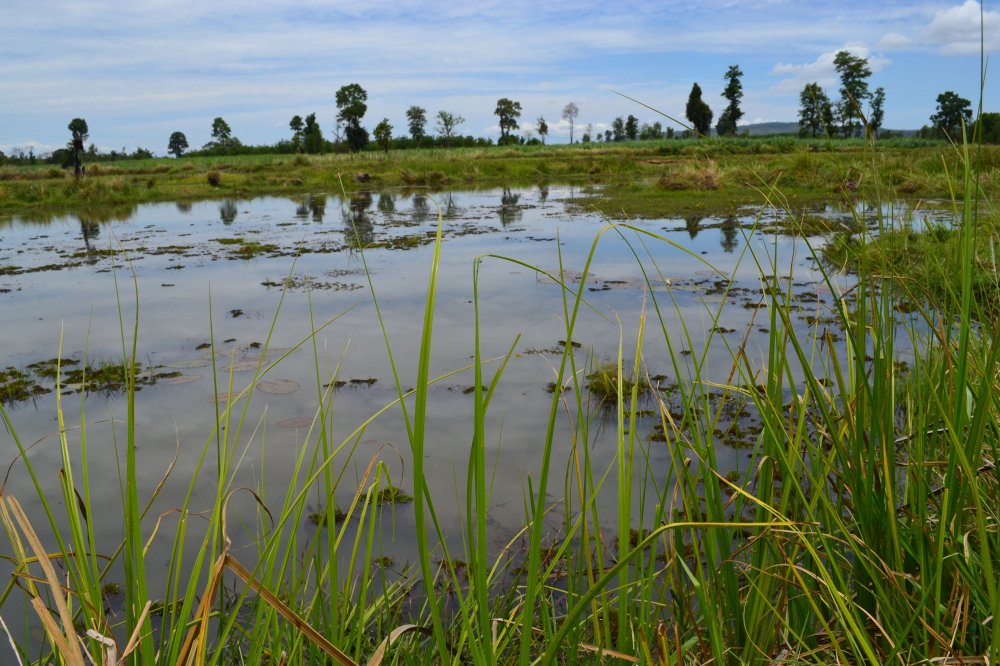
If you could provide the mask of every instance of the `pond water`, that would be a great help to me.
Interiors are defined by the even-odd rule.
[[[253,389],[239,448],[245,451],[236,485],[264,487],[264,498],[280,500],[326,383],[335,382],[330,433],[337,442],[397,395],[368,280],[378,300],[403,388],[414,386],[437,213],[443,214],[443,241],[430,375],[440,377],[470,365],[473,353],[473,258],[501,254],[521,262],[484,258],[479,280],[483,356],[499,357],[518,339],[488,416],[487,465],[495,470],[490,519],[497,548],[522,525],[526,478],[537,477],[555,375],[565,335],[561,287],[526,264],[557,274],[561,263],[574,289],[583,283],[587,301],[574,337],[579,365],[614,359],[621,342],[627,364],[634,358],[637,326],[651,286],[665,308],[665,331],[684,360],[689,347],[704,355],[706,379],[725,383],[731,374],[733,351],[742,341],[751,364],[764,369],[768,331],[761,273],[791,276],[803,326],[828,321],[837,300],[820,276],[812,251],[824,244],[822,236],[804,240],[751,228],[761,211],[751,207],[728,214],[634,222],[687,250],[631,232],[604,234],[586,280],[580,275],[592,242],[608,221],[569,200],[579,194],[571,186],[436,193],[405,191],[361,193],[348,200],[334,195],[149,205],[63,215],[0,218],[0,369],[16,370],[45,390],[54,384],[44,362],[59,357],[93,366],[122,359],[122,326],[130,340],[138,295],[137,355],[146,381],[136,396],[136,438],[141,468],[139,497],[147,497],[179,454],[157,505],[160,511],[180,504],[203,446],[214,437],[219,394],[248,387],[266,343],[266,362],[278,359],[331,319],[310,341],[286,355]],[[426,470],[442,523],[457,536],[472,426],[471,370],[436,381],[430,390]],[[115,446],[121,446],[127,404],[119,390],[92,392],[83,400],[70,378],[61,398],[72,446],[78,445],[81,419],[85,417],[95,505],[118,506],[119,488]],[[54,391],[5,405],[19,438],[27,446],[45,492],[57,498],[60,461]],[[409,449],[399,408],[392,408],[366,428],[337,499],[346,504],[371,457],[386,460],[396,485],[411,493]],[[0,452],[10,468],[4,492],[14,494],[38,517],[34,488],[17,457],[11,431],[0,427]],[[649,322],[642,363],[665,386],[677,380],[658,322]],[[412,511],[400,505],[383,543],[394,556],[412,560]],[[613,428],[595,428],[590,444],[595,468],[606,469],[614,457]],[[639,423],[653,462],[667,466],[668,455],[648,440],[657,419]],[[567,460],[572,428],[560,419],[554,461]],[[738,468],[749,454],[741,447],[719,445],[722,464]],[[194,508],[211,506],[214,490],[210,472],[191,500]],[[99,543],[115,544],[120,537],[120,519],[98,526]],[[816,213],[849,224],[852,215],[832,205]],[[646,270],[659,269],[647,285],[633,251],[639,252]],[[770,227],[781,216],[768,209],[758,219]],[[748,251],[772,267],[760,270]]]

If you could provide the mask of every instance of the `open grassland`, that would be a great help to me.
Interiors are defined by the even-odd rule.
[[[961,157],[949,144],[912,140],[891,140],[879,145],[877,165],[866,158],[864,141],[804,140],[778,137],[711,141],[684,140],[495,148],[471,148],[309,156],[231,156],[127,161],[88,165],[86,177],[76,181],[68,171],[54,167],[0,167],[0,200],[6,213],[165,201],[188,201],[197,199],[367,189],[418,187],[431,189],[536,185],[550,183],[578,183],[584,187],[600,186],[601,198],[586,202],[610,217],[652,217],[759,202],[764,189],[777,186],[790,201],[811,201],[840,195],[866,184],[875,168],[884,187],[898,198],[946,198],[955,190]],[[990,196],[1000,188],[1000,147],[983,147],[980,187]]]

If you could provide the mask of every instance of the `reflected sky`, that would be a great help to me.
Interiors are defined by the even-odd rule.
[[[767,335],[762,275],[792,276],[796,291],[810,296],[800,306],[799,321],[828,319],[849,279],[839,275],[827,286],[811,254],[824,240],[806,242],[750,228],[758,212],[634,222],[646,233],[608,227],[604,219],[564,204],[572,189],[555,185],[533,188],[437,193],[419,191],[357,192],[348,199],[322,192],[296,199],[266,198],[145,205],[101,214],[15,217],[0,223],[0,367],[22,367],[58,355],[97,362],[121,359],[121,314],[128,332],[138,303],[138,356],[144,364],[182,373],[180,379],[145,387],[135,397],[144,473],[139,483],[150,493],[179,447],[182,455],[163,495],[168,506],[185,490],[198,453],[212,435],[216,414],[212,377],[238,391],[250,383],[263,344],[270,336],[271,360],[300,344],[266,378],[294,382],[294,392],[253,390],[248,423],[267,424],[248,448],[240,483],[255,484],[263,464],[265,482],[281,489],[325,384],[339,379],[329,433],[336,442],[397,395],[370,287],[372,283],[403,388],[414,385],[435,228],[440,214],[445,240],[440,259],[431,370],[439,380],[430,391],[428,463],[431,485],[448,497],[464,474],[472,428],[469,363],[474,349],[473,268],[479,256],[480,340],[485,357],[498,357],[515,346],[488,417],[488,454],[497,471],[491,518],[497,526],[497,540],[521,520],[523,478],[537,473],[539,438],[545,431],[561,340],[567,339],[563,300],[581,288],[586,299],[574,335],[578,364],[614,358],[621,344],[626,360],[634,358],[639,322],[647,316],[642,359],[650,373],[678,380],[667,344],[682,352],[682,375],[697,358],[707,379],[724,383],[732,374],[734,351],[740,344],[751,368],[766,368]],[[364,466],[372,455],[385,458],[400,486],[408,486],[408,446],[399,410],[391,410],[366,429],[351,466]],[[11,418],[23,442],[42,441],[31,453],[38,466],[54,473],[61,463],[53,434],[53,394],[11,407]],[[92,458],[114,457],[114,419],[124,419],[126,404],[121,396],[93,395],[86,404]],[[611,464],[615,446],[599,427],[591,446],[595,466]],[[569,455],[573,428],[562,418],[557,429],[555,456]],[[14,473],[7,489],[25,498],[34,494],[22,473]],[[63,398],[68,423],[77,423],[82,412],[79,395]],[[0,449],[8,463],[14,459],[12,436],[2,431]],[[738,465],[747,452],[720,450],[722,464]],[[195,505],[211,503],[211,483],[196,488]],[[459,524],[452,501],[438,507],[447,524]],[[582,274],[589,250],[600,234],[591,266]],[[402,510],[397,528],[404,536],[409,514]],[[400,536],[396,548],[405,553],[408,537]],[[652,456],[666,465],[665,451]],[[562,266],[565,288],[556,281]]]

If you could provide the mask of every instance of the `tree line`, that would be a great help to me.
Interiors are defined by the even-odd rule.
[[[168,137],[167,152],[175,157],[238,154],[295,154],[442,147],[469,147],[494,145],[490,138],[459,135],[458,129],[466,120],[459,114],[440,109],[435,115],[433,133],[429,132],[427,110],[414,104],[405,111],[408,135],[395,136],[388,117],[376,124],[371,133],[361,124],[367,111],[367,92],[356,82],[336,90],[337,113],[331,139],[326,138],[314,113],[293,116],[289,123],[291,137],[270,145],[244,146],[221,116],[213,119],[210,141],[193,151],[184,133],[176,130]],[[885,110],[885,90],[881,86],[870,91],[868,80],[872,73],[868,61],[845,50],[836,53],[833,63],[840,80],[839,99],[833,100],[817,82],[807,83],[799,95],[799,134],[802,138],[880,136]],[[948,90],[937,96],[935,113],[917,133],[919,137],[960,140],[963,127],[970,129],[986,143],[1000,143],[1000,113],[985,113],[973,123],[971,102]],[[147,149],[99,152],[94,144],[83,148],[90,131],[84,118],[73,118],[68,127],[72,137],[65,148],[59,148],[43,158],[19,149],[10,157],[0,152],[0,163],[29,164],[41,161],[74,168],[79,175],[84,157],[89,162],[152,158],[154,153]],[[615,118],[607,129],[595,131],[592,123],[584,126],[580,143],[670,139],[675,137],[674,129],[658,122],[642,123],[632,114]],[[532,127],[521,129],[522,104],[505,97],[498,99],[494,110],[500,132],[496,145],[545,143],[549,130],[548,121],[540,115]],[[723,76],[725,106],[714,128],[719,137],[735,137],[742,116],[743,73],[738,65],[730,65]],[[711,134],[713,114],[697,82],[693,84],[684,112],[691,127],[676,137],[705,136]],[[563,109],[560,117],[568,123],[570,143],[574,143],[579,106],[571,101]]]

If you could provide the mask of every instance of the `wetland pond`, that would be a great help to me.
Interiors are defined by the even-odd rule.
[[[333,408],[325,428],[336,443],[398,396],[368,281],[376,294],[403,389],[414,386],[435,228],[441,211],[443,234],[430,372],[437,380],[429,389],[426,458],[428,481],[446,536],[461,539],[460,494],[463,498],[473,424],[470,369],[474,348],[473,262],[477,256],[502,255],[523,263],[485,256],[479,275],[479,307],[483,356],[497,358],[514,348],[487,414],[487,467],[493,476],[489,518],[495,547],[501,548],[523,524],[527,479],[537,477],[559,360],[566,342],[562,287],[529,265],[558,275],[561,261],[570,288],[583,286],[586,302],[572,339],[585,404],[594,404],[588,445],[594,470],[614,464],[615,427],[607,427],[583,376],[596,365],[616,358],[621,343],[626,365],[635,357],[636,335],[644,306],[648,317],[641,363],[667,405],[678,373],[697,360],[709,381],[730,382],[734,352],[742,344],[750,364],[764,372],[768,339],[767,274],[783,276],[795,298],[795,321],[818,330],[833,324],[838,290],[851,286],[849,276],[837,275],[830,290],[812,254],[826,242],[823,235],[804,239],[778,233],[780,214],[750,206],[731,213],[633,222],[688,250],[626,230],[602,235],[587,276],[580,274],[595,236],[609,223],[580,204],[575,187],[554,186],[429,194],[421,191],[365,192],[346,199],[333,195],[150,205],[83,211],[73,215],[0,217],[0,361],[5,409],[49,496],[58,499],[61,461],[55,399],[61,398],[71,452],[78,451],[81,421],[85,419],[93,503],[120,507],[119,463],[128,404],[121,390],[122,329],[130,342],[138,298],[137,360],[141,364],[135,410],[140,504],[151,495],[176,455],[177,460],[150,516],[180,505],[206,442],[214,440],[220,404],[255,381],[236,450],[242,458],[234,485],[261,488],[262,499],[280,502],[296,461],[327,385]],[[338,504],[348,504],[369,460],[385,460],[394,484],[411,494],[410,450],[398,405],[367,426],[349,460],[345,452]],[[16,495],[41,522],[37,496],[8,429],[0,427],[0,451],[9,470],[3,492]],[[742,409],[731,417],[742,424],[719,435],[719,464],[742,470],[753,442],[754,415]],[[384,527],[381,549],[400,563],[413,562],[413,510],[400,504]],[[650,399],[635,427],[654,474],[668,468],[668,456],[657,436],[656,402]],[[575,426],[560,416],[555,437],[552,501],[558,502]],[[190,504],[195,511],[213,505],[215,489],[212,471],[203,469]],[[811,213],[835,227],[850,228],[852,213],[829,205]],[[109,550],[122,538],[118,516],[94,527]],[[664,325],[652,317],[650,290],[658,297]],[[55,359],[62,357],[62,393],[55,392]],[[83,366],[90,367],[91,391],[80,393]],[[263,363],[281,362],[254,380],[263,353]],[[663,334],[668,335],[681,365],[672,363]],[[162,562],[170,555],[152,548],[149,559]],[[318,510],[325,500],[313,494],[308,506]],[[497,362],[485,367],[488,382]],[[318,529],[304,520],[301,531]]]

